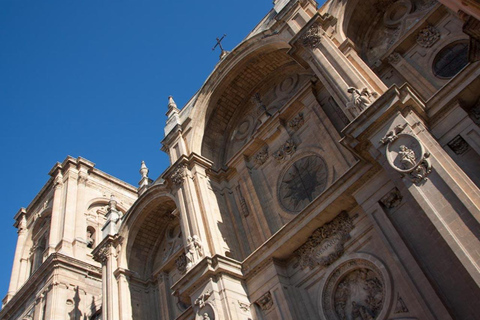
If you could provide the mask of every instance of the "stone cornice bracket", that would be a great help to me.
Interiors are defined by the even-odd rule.
[[[170,181],[171,180],[173,184],[178,185],[182,185],[185,180],[186,176],[187,178],[187,173],[188,167],[187,169],[187,164],[183,163],[182,163],[177,166],[176,167],[170,177]]]
[[[60,188],[63,186],[63,175],[60,170],[59,172],[58,170],[58,172],[55,178],[54,183],[54,187],[55,189]]]
[[[83,171],[79,171],[78,176],[78,184],[81,184],[86,185],[89,175],[88,177],[88,172]]]

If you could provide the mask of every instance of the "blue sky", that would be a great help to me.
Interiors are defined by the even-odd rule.
[[[13,217],[20,207],[26,207],[48,179],[48,172],[57,161],[63,161],[67,155],[84,157],[96,163],[97,168],[136,186],[139,179],[140,161],[145,160],[150,170],[150,177],[155,178],[169,166],[167,156],[160,150],[168,95],[173,95],[179,107],[183,106],[200,87],[218,61],[219,51],[212,52],[216,37],[227,34],[224,45],[227,50],[236,46],[272,8],[272,0],[219,1],[111,0],[0,0],[0,137],[2,178],[0,182],[0,234],[2,262],[0,266],[0,298],[4,298],[8,286],[16,240],[16,229],[12,227]]]

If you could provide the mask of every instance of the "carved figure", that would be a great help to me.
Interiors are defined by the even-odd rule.
[[[210,320],[210,318],[208,314],[209,313],[204,313],[203,316],[203,320]]]
[[[347,108],[351,110],[354,116],[356,116],[370,106],[372,102],[372,98],[376,97],[378,95],[374,92],[370,92],[367,88],[363,88],[361,91],[354,87],[349,87],[347,92],[351,94],[351,98]]]
[[[404,145],[401,145],[400,148],[399,156],[401,157],[400,161],[404,169],[407,170],[412,169],[416,164],[416,157],[414,151],[408,148]]]
[[[187,263],[186,268],[188,269],[192,267],[195,261],[195,245],[193,241],[192,237],[188,237],[187,240],[186,260]]]
[[[197,254],[197,258],[203,257],[204,254],[203,251],[202,245],[200,240],[198,236],[196,235],[194,235],[193,238],[193,243],[196,254]]]
[[[87,247],[89,248],[93,248],[94,244],[94,239],[93,239],[91,230],[87,229]]]

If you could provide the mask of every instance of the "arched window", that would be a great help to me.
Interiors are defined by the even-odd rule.
[[[433,71],[436,76],[442,78],[446,79],[450,79],[463,69],[468,63],[468,43],[463,41],[451,43],[441,50],[436,56],[433,63]]]

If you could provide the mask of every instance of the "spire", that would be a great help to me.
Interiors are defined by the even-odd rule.
[[[169,135],[168,134],[175,126],[180,124],[180,120],[179,115],[180,111],[177,106],[172,96],[168,96],[168,110],[166,114],[167,118],[165,129],[165,135]]]

